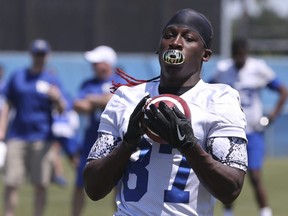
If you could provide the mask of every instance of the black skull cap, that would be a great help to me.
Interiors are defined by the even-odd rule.
[[[168,22],[165,26],[163,32],[164,32],[167,27],[172,26],[183,26],[188,28],[192,30],[193,31],[197,32],[204,44],[205,49],[206,48],[210,48],[212,40],[213,34],[213,29],[211,24],[209,20],[202,14],[192,9],[188,8],[184,9],[182,9],[176,12],[176,13]]]

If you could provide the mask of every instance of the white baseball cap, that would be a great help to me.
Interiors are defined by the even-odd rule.
[[[96,63],[105,62],[113,66],[116,64],[117,60],[117,56],[115,51],[110,47],[102,45],[103,46],[99,46],[94,49],[90,51],[85,52],[84,56],[86,60],[90,62],[91,63]]]

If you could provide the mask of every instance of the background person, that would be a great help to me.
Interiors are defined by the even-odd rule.
[[[78,163],[78,155],[79,145],[77,133],[79,129],[80,123],[80,119],[78,114],[73,108],[73,104],[72,97],[66,93],[65,96],[67,104],[66,109],[61,113],[57,112],[53,112],[53,116],[52,131],[54,139],[52,144],[54,149],[55,149],[56,155],[54,162],[54,170],[52,180],[52,182],[56,184],[61,187],[67,186],[68,182],[66,179],[64,172],[63,161],[62,162],[63,155],[67,156],[68,160],[74,169]]]
[[[287,97],[287,90],[278,78],[277,78],[275,73],[263,60],[250,57],[249,54],[248,44],[246,40],[242,38],[237,38],[233,40],[231,48],[233,58],[222,60],[218,62],[216,71],[210,81],[214,83],[225,83],[233,87],[239,91],[241,99],[241,104],[247,119],[247,126],[246,130],[248,141],[247,149],[248,151],[248,173],[258,207],[259,207],[259,216],[271,216],[272,212],[268,200],[267,192],[263,183],[262,172],[265,154],[264,131],[265,128],[260,124],[261,117],[263,117],[263,111],[261,97],[261,91],[265,88],[275,91],[279,96],[275,106],[267,116],[270,124],[273,122],[280,113]],[[229,216],[233,215],[232,204],[226,204],[224,212],[224,216]]]
[[[4,77],[5,73],[4,66],[0,64],[0,113],[4,104],[5,100],[3,96],[3,93],[5,84]],[[3,168],[6,156],[7,151],[7,147],[5,142],[1,141],[0,142],[0,173],[2,172],[2,168]]]
[[[2,105],[4,102],[2,98],[4,96],[2,96],[4,88],[6,83],[4,79],[5,74],[5,70],[3,65],[0,64],[0,98],[1,96],[0,101],[0,107],[1,109]]]
[[[72,203],[72,216],[80,216],[83,208],[85,199],[83,176],[82,175],[88,154],[95,140],[100,122],[100,117],[105,107],[112,95],[110,92],[110,88],[112,85],[112,81],[116,79],[114,72],[114,67],[117,61],[117,56],[115,51],[110,47],[101,45],[90,51],[85,52],[84,57],[91,65],[93,72],[93,77],[90,78],[84,81],[81,86],[77,97],[74,101],[74,109],[80,114],[84,115],[88,118],[81,147],[79,164],[77,170],[76,180],[75,185]]]
[[[6,84],[6,80],[4,80],[5,74],[5,70],[4,66],[0,64],[0,113],[5,103],[4,89],[5,89]]]
[[[221,84],[215,85],[205,83],[201,78],[201,70],[203,62],[207,62],[212,54],[210,47],[213,33],[212,26],[205,16],[191,9],[184,9],[177,12],[168,22],[163,30],[158,49],[160,68],[160,79],[153,79],[138,85],[132,86],[130,82],[125,86],[118,87],[113,96],[108,103],[102,115],[98,137],[89,154],[84,172],[85,188],[88,195],[92,200],[99,200],[106,196],[117,185],[117,194],[116,199],[117,209],[114,215],[213,215],[214,203],[214,197],[225,203],[229,203],[237,198],[241,190],[243,183],[247,166],[246,138],[245,131],[246,122],[244,114],[241,110],[238,93],[228,85]],[[175,107],[171,109],[163,102],[159,102],[159,108],[152,104],[149,110],[143,111],[149,95],[152,97],[166,93],[177,95],[186,101],[191,111],[192,120],[189,119]],[[143,124],[144,112],[147,117],[145,124],[167,142],[160,143],[150,140],[143,132]]]
[[[34,187],[34,211],[32,215],[39,216],[43,215],[46,202],[47,188],[51,180],[53,153],[50,142],[52,138],[51,128],[52,120],[52,110],[57,109],[60,113],[65,109],[66,103],[62,96],[61,86],[59,81],[46,67],[47,58],[50,51],[50,46],[48,42],[42,39],[34,40],[30,48],[31,59],[32,61],[30,66],[18,70],[10,77],[4,90],[5,101],[3,109],[0,115],[0,140],[4,140],[7,130],[9,111],[15,109],[15,117],[13,118],[7,134],[7,156],[5,165],[4,180],[5,187],[4,190],[4,216],[14,216],[16,207],[18,200],[18,191],[19,187],[25,178],[26,173],[30,178],[31,182]]]

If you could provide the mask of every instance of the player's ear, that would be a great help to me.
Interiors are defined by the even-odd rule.
[[[209,49],[205,49],[202,59],[204,62],[207,62],[210,58],[212,54],[212,51]]]

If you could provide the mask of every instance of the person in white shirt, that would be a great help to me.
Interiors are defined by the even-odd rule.
[[[133,79],[126,85],[118,86],[102,114],[99,129],[99,135],[88,156],[84,172],[84,180],[86,193],[93,200],[98,200],[104,198],[117,184],[117,194],[116,199],[117,209],[114,215],[168,215],[213,216],[215,197],[225,203],[229,203],[236,199],[241,191],[247,167],[246,137],[245,132],[246,120],[240,106],[239,93],[226,84],[207,84],[200,78],[202,63],[208,61],[212,53],[210,49],[213,32],[211,24],[203,14],[191,9],[182,9],[172,16],[164,28],[158,49],[159,62],[161,67],[160,77],[145,81]],[[191,111],[191,119],[187,118],[176,107],[170,108],[163,101],[159,103],[159,108],[153,105],[149,109],[143,109],[148,99],[161,94],[176,94],[186,101]],[[147,118],[145,124],[167,142],[159,143],[152,140],[145,134],[142,122],[145,114]],[[129,76],[119,73],[128,80]]]
[[[261,174],[263,166],[265,152],[264,135],[264,129],[263,125],[273,122],[280,112],[285,102],[287,95],[287,90],[281,82],[276,76],[275,72],[261,59],[259,59],[248,56],[248,44],[246,40],[242,38],[237,38],[233,40],[231,48],[232,50],[232,58],[222,60],[218,62],[216,71],[211,80],[212,83],[224,83],[229,85],[239,91],[242,107],[246,116],[247,122],[247,126],[246,130],[248,142],[247,148],[248,154],[248,172],[250,181],[252,185],[259,210],[259,216],[271,216],[272,212],[268,202],[267,192],[266,192]],[[263,108],[261,96],[261,91],[266,87],[278,93],[279,98],[273,110],[265,118],[263,115]],[[226,216],[233,215],[232,204],[225,205],[224,214]]]

